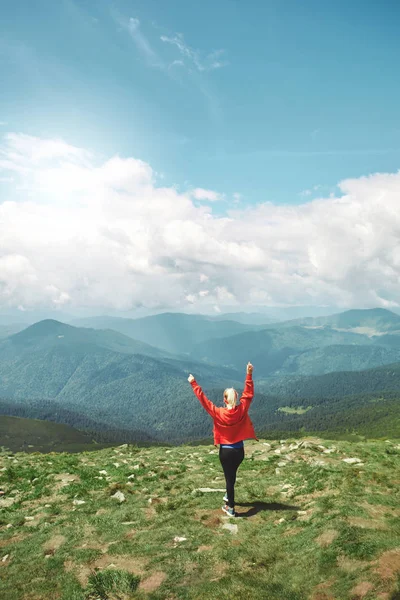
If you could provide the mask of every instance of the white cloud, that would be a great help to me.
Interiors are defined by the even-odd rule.
[[[211,190],[207,190],[202,188],[196,188],[191,192],[191,196],[195,199],[197,200],[210,201],[216,201],[221,200],[222,196],[217,192]]]
[[[218,311],[225,305],[270,305],[311,304],[345,306],[391,306],[397,304],[400,293],[400,214],[398,209],[400,174],[377,174],[362,178],[342,181],[339,185],[342,196],[317,199],[304,204],[279,206],[270,203],[231,209],[226,216],[214,216],[209,205],[195,206],[193,192],[180,193],[174,188],[160,186],[151,166],[141,160],[116,156],[103,160],[92,153],[59,140],[46,140],[20,134],[8,134],[0,146],[0,176],[15,178],[0,208],[0,306],[60,306],[126,309],[134,307],[185,309],[189,303],[195,310],[212,309]],[[217,193],[199,187],[197,193],[209,196]]]
[[[188,62],[192,66],[198,71],[209,71],[221,68],[228,65],[228,62],[222,58],[225,51],[224,49],[218,50],[203,56],[201,52],[192,48],[185,42],[183,34],[178,33],[170,37],[164,35],[160,37],[162,42],[170,44],[176,47],[180,53]]]

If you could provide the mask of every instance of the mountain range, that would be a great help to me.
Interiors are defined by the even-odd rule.
[[[78,327],[53,320],[44,320],[0,340],[0,400],[4,408],[3,414],[46,418],[89,430],[114,431],[126,436],[128,431],[136,431],[138,439],[174,441],[204,437],[210,429],[209,418],[195,400],[186,379],[191,371],[211,398],[219,404],[224,387],[233,386],[242,389],[246,363],[251,360],[255,366],[256,397],[251,410],[260,427],[294,428],[328,426],[327,414],[332,422],[333,397],[337,415],[345,415],[347,405],[338,403],[340,399],[352,397],[351,407],[376,412],[365,397],[374,392],[391,392],[390,401],[396,404],[397,382],[400,359],[400,338],[397,327],[400,316],[383,309],[353,311],[310,320],[272,324],[247,324],[195,315],[168,313],[135,320],[106,317],[84,320],[92,327]],[[305,413],[290,412],[304,406],[312,407]]]

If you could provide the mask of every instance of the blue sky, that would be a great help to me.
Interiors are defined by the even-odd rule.
[[[69,143],[109,155],[133,156],[148,162],[167,184],[217,190],[231,198],[234,193],[241,194],[246,205],[267,201],[278,203],[298,203],[316,196],[336,192],[336,183],[345,178],[398,170],[400,159],[400,80],[397,76],[400,44],[398,36],[400,5],[394,1],[373,2],[261,1],[242,2],[231,0],[189,2],[181,0],[147,1],[41,0],[21,0],[2,4],[0,50],[2,79],[0,121],[7,123],[5,129],[45,137],[61,137]]]
[[[156,310],[222,311],[227,308],[255,310],[268,306],[335,306],[339,308],[400,307],[400,153],[399,2],[325,1],[153,0],[20,0],[2,4],[0,24],[0,308],[109,311]]]

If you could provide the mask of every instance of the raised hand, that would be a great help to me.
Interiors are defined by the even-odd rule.
[[[253,372],[253,365],[249,362],[248,361],[247,368],[247,374],[252,374]]]
[[[195,378],[194,377],[191,373],[188,378],[189,383],[192,383],[190,382],[194,381]]]

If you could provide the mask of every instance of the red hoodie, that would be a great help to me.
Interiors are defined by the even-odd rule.
[[[200,402],[213,419],[214,423],[213,433],[214,435],[214,444],[232,444],[247,439],[258,439],[255,434],[253,425],[247,413],[254,395],[254,386],[251,374],[247,374],[246,378],[244,391],[240,399],[240,404],[231,409],[219,407],[215,406],[205,395],[201,388],[194,379],[191,383],[193,390]]]

